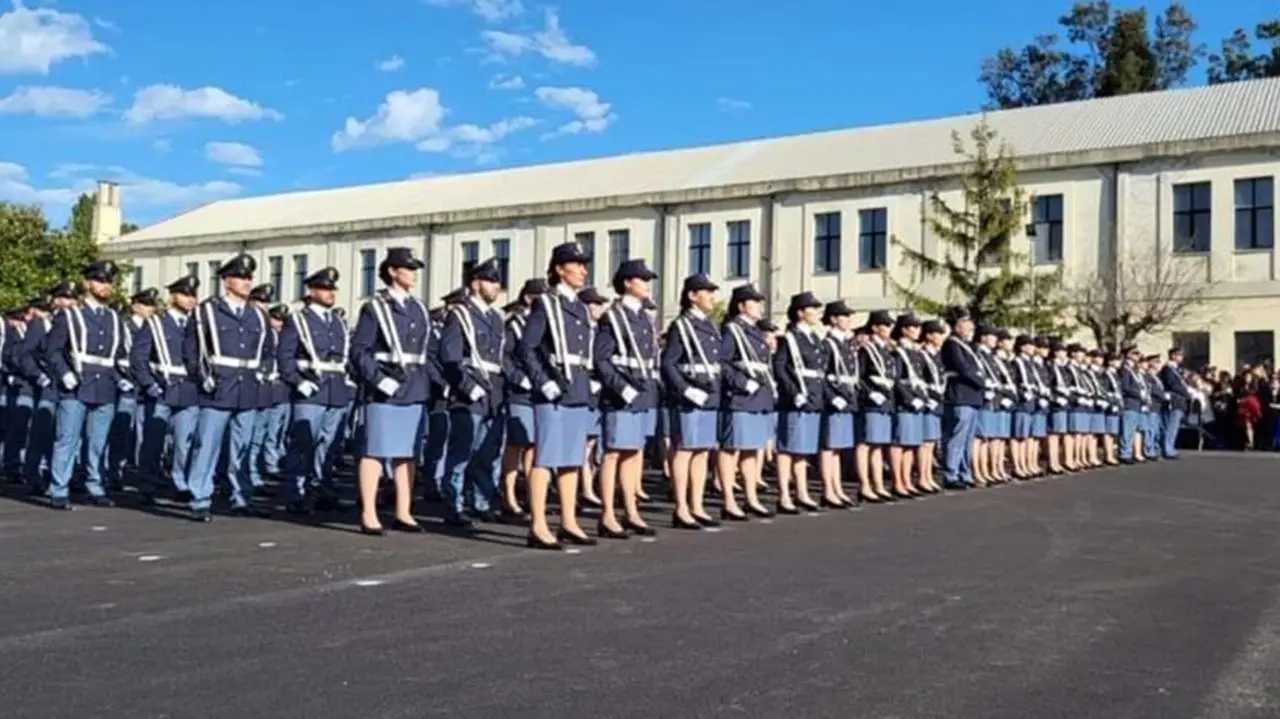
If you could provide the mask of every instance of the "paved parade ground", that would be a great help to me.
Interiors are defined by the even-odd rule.
[[[685,717],[1076,718],[1280,717],[1280,460],[1220,454],[846,512],[754,522],[711,533],[662,532],[654,541],[609,542],[573,555],[525,551],[520,530],[506,527],[471,538],[437,534],[364,538],[344,528],[226,517],[206,526],[122,508],[58,513],[13,500],[0,500],[0,714],[7,717],[149,718]]]

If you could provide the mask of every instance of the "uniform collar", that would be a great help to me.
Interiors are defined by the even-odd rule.
[[[851,333],[840,330],[837,328],[833,327],[828,330],[828,332],[831,336],[841,341],[848,341],[851,336]]]
[[[577,293],[562,283],[556,285],[556,292],[566,299],[575,300],[577,299]]]
[[[628,309],[634,312],[640,312],[643,308],[643,302],[635,297],[628,295],[624,295],[621,299],[622,304]]]
[[[409,297],[409,293],[401,288],[393,285],[387,288],[388,295],[399,302],[404,303]]]
[[[97,310],[102,309],[105,307],[101,302],[90,296],[86,296],[84,300],[84,309]]]
[[[225,295],[222,299],[227,305],[233,309],[243,309],[247,306],[247,301],[240,300],[229,295]]]
[[[313,302],[314,303],[308,303],[308,308],[321,319],[328,320],[331,313],[330,309]]]
[[[480,310],[481,314],[485,314],[490,310],[491,306],[487,303],[478,295],[470,295],[469,300],[476,308]]]
[[[690,306],[687,311],[690,316],[695,319],[701,320],[706,319],[706,314],[696,307]]]
[[[180,321],[187,319],[187,314],[175,308],[170,307],[167,311],[170,316],[175,320]]]

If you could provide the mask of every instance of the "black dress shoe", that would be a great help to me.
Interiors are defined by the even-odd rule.
[[[726,509],[722,508],[720,514],[721,521],[726,522],[745,522],[749,521],[750,517],[748,514],[741,512],[736,513],[730,512]]]
[[[50,500],[50,507],[55,510],[64,511],[72,511],[73,507],[69,499],[70,498],[54,498]]]
[[[115,507],[115,503],[108,497],[104,495],[100,496],[90,496],[87,501],[91,506],[103,508]]]
[[[630,533],[626,531],[625,527],[619,530],[615,530],[611,529],[602,522],[597,524],[597,536],[604,539],[626,540],[630,539]]]
[[[420,524],[405,522],[398,519],[393,521],[392,528],[393,530],[404,533],[422,533],[426,531]]]
[[[499,522],[503,524],[518,526],[528,524],[529,520],[528,515],[523,512],[517,512],[512,510],[508,507],[504,507],[500,513]]]
[[[820,505],[822,508],[833,509],[843,509],[847,506],[842,500],[829,500],[825,497],[821,500]]]
[[[300,516],[312,516],[314,512],[313,506],[304,501],[297,501],[289,504],[286,508],[286,512],[291,515]]]
[[[673,529],[689,530],[694,531],[703,529],[703,525],[696,521],[686,521],[674,513],[671,520],[671,525]]]
[[[189,490],[179,490],[174,493],[174,500],[180,503],[186,503],[191,501],[192,495]]]
[[[647,537],[656,536],[657,532],[652,528],[648,526],[626,520],[621,523],[625,530],[635,535]]]
[[[362,522],[360,529],[360,534],[368,536],[383,536],[387,533],[383,527],[372,527],[365,525]]]
[[[545,542],[531,533],[527,537],[527,547],[531,549],[554,551],[562,551],[564,547],[557,541]]]
[[[211,511],[207,509],[203,509],[201,510],[196,510],[192,511],[190,517],[192,521],[203,523],[207,523],[212,522],[213,518]]]
[[[703,516],[693,515],[695,521],[704,527],[710,528],[719,527],[721,522],[709,516]]]
[[[775,512],[779,515],[789,515],[793,516],[801,514],[801,510],[796,506],[789,507],[779,504]]]
[[[763,507],[757,507],[748,505],[747,510],[749,514],[759,518],[770,518],[775,515],[769,510]]]
[[[596,539],[585,535],[578,535],[564,528],[559,528],[556,533],[557,540],[562,543],[567,543],[578,546],[594,546],[598,543]]]
[[[156,507],[157,501],[154,495],[149,493],[138,494],[137,501],[137,505],[140,507]]]
[[[797,503],[799,509],[804,512],[817,513],[822,511],[821,507],[818,504],[811,501],[807,502],[801,501]]]

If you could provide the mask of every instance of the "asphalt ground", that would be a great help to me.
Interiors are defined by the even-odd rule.
[[[844,512],[756,521],[711,532],[662,531],[653,541],[610,542],[572,554],[526,551],[520,528],[498,527],[469,538],[438,533],[361,537],[348,525],[307,525],[278,520],[220,518],[208,526],[124,508],[56,512],[14,500],[0,500],[0,716],[90,718],[614,717],[813,717],[1074,719],[1280,717],[1280,461],[1223,454],[1117,469]]]

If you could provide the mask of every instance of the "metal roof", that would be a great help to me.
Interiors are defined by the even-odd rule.
[[[132,233],[121,241],[128,244],[209,236],[218,238],[307,227],[319,234],[342,231],[369,221],[431,217],[496,208],[517,208],[533,216],[540,205],[613,197],[712,189],[723,186],[930,167],[955,164],[951,132],[967,133],[981,115],[974,115],[826,132],[705,147],[636,154],[353,187],[224,200],[195,209]],[[1280,78],[988,113],[989,123],[1020,157],[1090,152],[1280,132]]]

